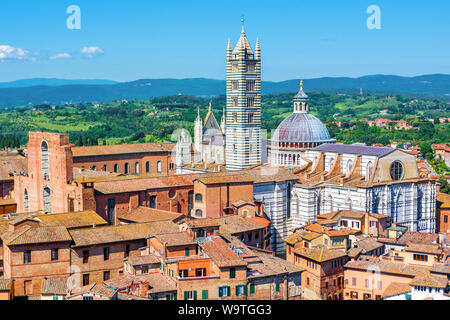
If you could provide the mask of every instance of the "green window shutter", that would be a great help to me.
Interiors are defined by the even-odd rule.
[[[227,286],[227,296],[230,296],[231,294],[231,287],[229,286]]]
[[[254,294],[255,292],[255,285],[256,284],[252,283],[250,285],[250,294]]]
[[[235,288],[236,293],[235,291],[236,296],[240,295],[239,294],[239,287],[241,286],[237,285]]]
[[[280,290],[280,284],[278,283],[276,283],[276,292],[279,292]]]
[[[219,287],[218,290],[218,296],[221,297],[222,297],[222,287]]]
[[[184,293],[184,300],[188,300],[188,293],[186,290]]]
[[[194,293],[194,300],[197,300],[197,291],[193,291]]]
[[[208,298],[208,290],[203,290],[202,293],[202,298],[203,300],[207,300]]]
[[[230,278],[233,279],[236,277],[236,272],[235,268],[230,268]]]

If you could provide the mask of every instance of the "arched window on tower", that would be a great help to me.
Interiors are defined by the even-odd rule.
[[[162,163],[163,162],[159,161],[157,163],[157,172],[160,173],[162,172]]]
[[[49,166],[49,149],[48,145],[46,141],[43,141],[41,144],[41,168],[42,172],[43,180],[48,181],[50,181]]]
[[[353,162],[352,160],[348,160],[347,165],[347,170],[346,174],[349,174],[351,171],[353,166]]]
[[[29,198],[27,189],[25,189],[24,192],[24,210],[27,211],[29,210]]]
[[[125,163],[124,168],[124,174],[129,174],[129,164],[127,163]]]
[[[113,171],[114,169],[114,173],[117,173],[118,171],[118,164],[114,164]]]
[[[49,187],[45,187],[43,191],[44,205],[44,212],[47,213],[51,213],[51,191]]]
[[[365,179],[367,182],[370,178],[372,174],[373,168],[373,163],[369,161],[366,167],[366,175]]]

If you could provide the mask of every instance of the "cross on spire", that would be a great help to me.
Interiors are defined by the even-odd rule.
[[[242,26],[244,27],[245,23],[245,16],[243,13],[241,17]]]

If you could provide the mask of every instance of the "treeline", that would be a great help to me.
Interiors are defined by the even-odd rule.
[[[0,134],[0,149],[11,148],[20,148],[21,146],[21,140],[19,136],[20,135],[12,134]]]

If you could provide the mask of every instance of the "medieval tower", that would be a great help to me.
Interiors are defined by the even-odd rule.
[[[243,25],[239,40],[233,51],[229,39],[226,56],[227,64],[227,96],[226,119],[226,164],[227,170],[239,170],[247,168],[261,162],[261,56],[259,40],[257,40],[254,52],[246,37],[245,31]]]

